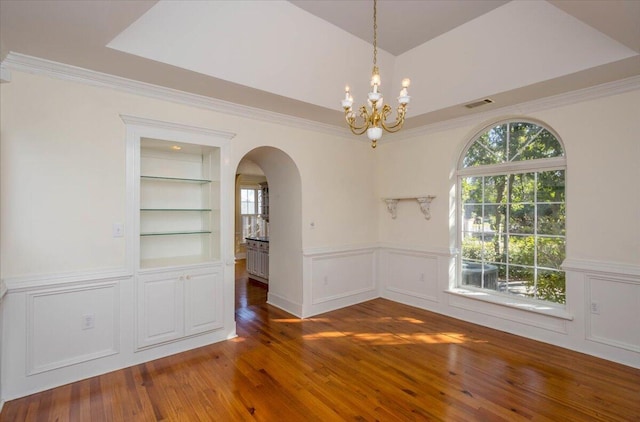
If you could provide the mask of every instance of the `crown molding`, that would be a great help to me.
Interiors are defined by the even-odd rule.
[[[640,75],[623,79],[548,97],[499,108],[484,112],[456,118],[411,129],[396,133],[390,141],[404,140],[424,135],[476,124],[480,121],[503,118],[505,116],[522,115],[596,99],[640,89]]]
[[[226,140],[232,140],[237,134],[230,132],[217,130],[170,122],[168,122],[128,115],[120,114],[121,118],[125,124],[130,125],[139,126],[184,132],[188,132],[213,137],[222,138]]]
[[[10,70],[4,67],[5,66],[0,66],[0,83],[7,83],[11,81],[11,74]]]
[[[75,82],[92,86],[113,89],[128,93],[204,109],[229,115],[283,125],[295,128],[309,130],[350,139],[343,128],[302,118],[238,104],[227,101],[138,81],[61,63],[13,52],[10,52],[1,64],[3,69],[25,72]]]
[[[12,70],[52,77],[98,87],[114,89],[119,91],[204,109],[229,115],[288,126],[300,129],[310,130],[347,139],[355,139],[340,127],[231,102],[129,79],[18,53],[10,52],[0,65],[4,75],[10,76],[7,70]],[[518,104],[426,125],[388,135],[378,143],[384,144],[475,124],[480,121],[502,118],[508,115],[521,115],[595,99],[640,89],[640,75]]]

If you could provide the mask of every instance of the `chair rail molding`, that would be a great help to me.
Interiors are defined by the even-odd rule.
[[[45,274],[24,276],[8,277],[0,282],[0,298],[3,294],[3,285],[6,294],[11,293],[24,292],[47,287],[63,286],[68,287],[89,282],[101,282],[128,279],[133,277],[132,272],[124,268],[117,268],[113,269],[109,269],[90,271],[80,271],[52,274]]]
[[[568,258],[562,263],[561,268],[566,271],[571,271],[612,276],[627,276],[636,278],[640,278],[640,265],[636,264],[616,262],[610,262],[582,259]],[[640,284],[640,279],[638,281]]]

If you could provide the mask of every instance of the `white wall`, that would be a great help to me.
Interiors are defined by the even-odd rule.
[[[302,189],[300,173],[294,161],[281,150],[270,147],[261,147],[250,152],[250,156],[261,166],[269,183],[270,228],[269,241],[269,283],[268,302],[284,309],[298,316],[302,316],[303,301],[302,292],[302,218],[301,207]]]
[[[466,143],[481,129],[494,121],[515,116],[503,116],[487,120],[478,119],[456,128],[427,133],[410,139],[380,145],[377,157],[377,189],[379,198],[418,195],[436,195],[431,207],[432,218],[426,221],[414,201],[401,201],[398,206],[398,217],[394,221],[381,202],[378,206],[379,238],[381,243],[380,276],[382,296],[473,322],[593,354],[640,368],[640,311],[637,304],[640,298],[640,190],[637,185],[640,176],[638,135],[640,131],[640,89],[629,92],[548,109],[518,117],[540,120],[556,131],[564,143],[567,157],[567,258],[565,264],[567,272],[567,310],[560,312],[531,312],[445,293],[455,280],[455,237],[455,173],[457,162]],[[600,309],[599,315],[589,312],[590,302],[598,302]]]

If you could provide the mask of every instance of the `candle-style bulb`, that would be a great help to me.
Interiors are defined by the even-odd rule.
[[[402,81],[402,87],[404,88],[408,88],[410,84],[410,79],[408,78],[404,78]]]

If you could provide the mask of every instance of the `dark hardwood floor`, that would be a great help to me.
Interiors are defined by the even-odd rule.
[[[340,421],[344,420],[387,421],[438,420],[447,421],[640,421],[640,370],[474,325],[382,299],[378,299],[308,319],[301,320],[265,303],[266,288],[259,283],[249,281],[241,272],[236,280],[237,302],[237,338],[82,381],[6,403],[0,421]]]

